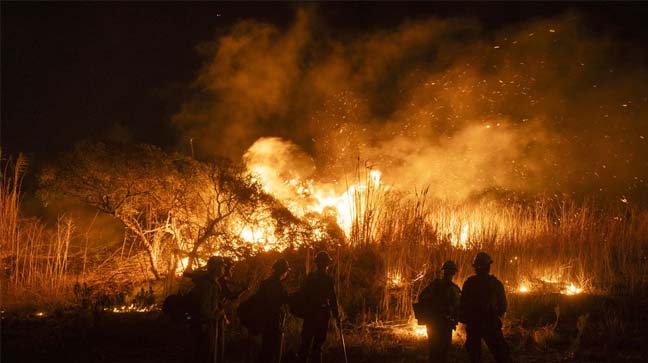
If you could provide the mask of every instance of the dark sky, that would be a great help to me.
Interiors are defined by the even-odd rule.
[[[128,135],[134,140],[172,148],[178,141],[177,132],[169,120],[179,109],[203,61],[196,50],[196,45],[200,42],[214,39],[236,21],[247,18],[270,22],[280,26],[291,23],[295,15],[295,3],[232,4],[207,3],[191,4],[169,3],[18,3],[2,1],[2,83],[1,114],[2,120],[1,147],[5,153],[25,152],[40,160],[67,148],[80,139],[105,137],[112,134]],[[433,16],[443,17],[460,16],[477,17],[487,30],[538,17],[557,15],[573,8],[586,15],[586,19],[594,31],[612,35],[620,41],[632,44],[648,44],[648,31],[644,25],[648,15],[648,4],[556,4],[524,3],[489,3],[467,4],[441,3],[319,4],[317,11],[323,21],[343,34],[394,26],[405,20]]]

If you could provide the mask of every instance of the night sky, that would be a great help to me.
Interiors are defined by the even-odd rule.
[[[25,152],[34,165],[44,164],[82,139],[148,143],[187,153],[189,137],[208,155],[222,154],[237,159],[260,136],[279,136],[291,141],[313,156],[321,171],[347,167],[341,159],[353,160],[355,154],[388,155],[380,161],[397,175],[418,175],[432,163],[440,170],[422,180],[443,190],[445,171],[470,160],[469,173],[456,172],[452,185],[461,185],[467,193],[494,188],[559,192],[608,192],[616,199],[636,194],[642,200],[648,195],[645,151],[648,127],[645,114],[648,98],[643,80],[647,73],[648,8],[647,4],[555,3],[346,3],[324,4],[268,3],[197,3],[26,3],[2,2],[2,155]],[[408,38],[407,32],[432,19],[461,21],[443,23],[438,47],[416,52],[416,36]],[[375,75],[367,76],[376,53],[389,56],[389,39],[395,39],[407,54]],[[503,151],[490,155],[489,145],[479,145],[484,135],[475,130],[503,116],[506,120],[493,136],[505,145]],[[436,98],[468,91],[466,105],[442,115],[435,111]],[[308,78],[309,72],[324,72],[341,63],[344,75],[339,84],[323,85]],[[223,41],[259,41],[238,58],[227,56],[228,48],[208,50]],[[301,36],[309,39],[297,49],[277,50],[275,45],[301,41]],[[426,90],[421,97],[421,83],[434,85],[440,78],[450,87]],[[339,108],[358,104],[357,121],[337,122],[355,111]],[[468,63],[464,69],[476,79],[458,77],[464,54]],[[578,48],[581,40],[594,50],[576,49],[572,60],[569,46]],[[438,69],[441,58],[447,50],[448,71]],[[241,76],[255,80],[248,89],[238,83]],[[434,121],[416,119],[418,113],[434,114]],[[526,32],[542,31],[535,44]],[[507,165],[504,171],[483,170],[493,165]],[[329,57],[335,49],[342,49],[343,58]],[[403,154],[388,161],[392,150],[403,150]],[[553,82],[564,99],[554,99]],[[493,98],[491,105],[475,100],[480,97]],[[361,145],[363,150],[352,150],[343,143]],[[537,117],[543,121],[535,126],[525,123]],[[528,68],[536,57],[543,67]],[[278,67],[279,79],[265,68]],[[458,107],[446,99],[439,107]],[[561,27],[551,45],[555,23]],[[520,46],[506,35],[522,37]],[[281,69],[286,63],[297,68],[288,72]],[[329,136],[339,128],[341,141]],[[577,25],[571,24],[570,13],[578,16]],[[513,58],[521,64],[507,70]],[[263,99],[276,91],[276,101]],[[543,70],[546,55],[550,73]],[[330,131],[313,130],[323,124]],[[263,43],[264,31],[272,35]],[[416,100],[424,106],[409,107]],[[417,140],[423,132],[430,137]],[[361,133],[369,127],[372,135]]]
[[[124,133],[135,140],[171,148],[177,141],[177,134],[169,120],[179,109],[186,91],[201,66],[202,60],[195,48],[199,42],[213,39],[238,20],[250,18],[284,26],[294,18],[295,5],[286,3],[275,4],[261,3],[232,4],[204,3],[197,4],[53,3],[17,3],[4,1],[2,5],[2,149],[10,153],[23,152],[40,156],[64,150],[79,139],[103,137],[111,133]],[[405,20],[434,16],[477,16],[488,30],[541,16],[550,16],[575,8],[587,14],[594,30],[615,34],[620,40],[639,43],[648,41],[648,31],[643,23],[648,16],[648,7],[644,4],[546,4],[528,3],[506,4],[458,4],[436,3],[382,4],[320,4],[317,11],[323,20],[342,33],[393,26]]]

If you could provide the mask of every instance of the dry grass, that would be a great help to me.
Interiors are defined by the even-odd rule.
[[[383,290],[379,311],[382,319],[405,318],[411,314],[411,304],[429,279],[437,275],[443,262],[448,259],[454,259],[460,267],[456,280],[459,284],[472,273],[471,260],[479,250],[487,251],[495,261],[492,270],[505,284],[509,292],[515,292],[522,283],[536,292],[558,292],[573,284],[589,293],[639,294],[648,284],[648,266],[645,262],[648,251],[648,212],[633,207],[622,201],[606,201],[541,198],[524,202],[503,202],[487,198],[476,202],[459,202],[430,198],[426,190],[408,194],[383,187],[374,187],[368,173],[359,178],[368,187],[356,190],[354,198],[355,210],[365,214],[356,216],[350,238],[349,267],[357,262],[358,245],[364,255],[369,247],[380,261],[374,271],[376,283]],[[350,286],[350,282],[341,281],[344,286]],[[352,275],[348,269],[345,276]]]
[[[524,202],[503,202],[492,198],[469,202],[461,202],[435,199],[425,190],[406,193],[377,183],[368,168],[356,172],[354,185],[361,184],[350,195],[353,223],[347,242],[333,253],[338,263],[336,273],[341,298],[349,305],[355,305],[355,311],[350,313],[362,321],[407,319],[411,314],[411,305],[427,282],[436,275],[443,261],[453,258],[460,268],[456,281],[460,283],[473,272],[469,264],[478,250],[486,250],[494,259],[493,272],[505,283],[509,292],[516,291],[521,282],[537,291],[557,291],[572,283],[588,292],[624,294],[637,294],[648,284],[648,265],[645,260],[648,249],[648,212],[619,201],[607,202],[588,200],[579,202],[569,199],[539,198]],[[3,293],[9,289],[16,296],[36,291],[44,299],[60,299],[69,293],[71,285],[79,279],[87,279],[93,268],[87,265],[87,244],[73,245],[75,225],[70,219],[60,218],[56,226],[48,228],[39,220],[22,218],[20,214],[20,187],[27,162],[20,156],[16,162],[4,162],[0,192],[0,236],[2,245]],[[76,258],[82,267],[71,270],[70,261]],[[310,254],[306,254],[303,263],[308,266]]]
[[[2,299],[3,306],[23,304],[27,302],[32,305],[39,305],[63,302],[71,297],[70,288],[75,280],[69,273],[70,247],[74,226],[69,218],[60,217],[54,229],[49,229],[41,221],[31,218],[24,218],[20,215],[21,187],[23,174],[27,166],[27,160],[21,154],[15,161],[7,160],[2,167],[2,179],[0,183],[0,233],[2,252],[2,295],[12,300]]]

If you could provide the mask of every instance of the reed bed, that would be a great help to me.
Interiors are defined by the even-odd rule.
[[[505,284],[509,292],[516,292],[522,284],[532,291],[553,293],[560,292],[568,283],[588,293],[642,294],[648,284],[648,211],[634,207],[623,201],[574,200],[538,197],[524,202],[514,202],[483,198],[474,202],[444,200],[433,197],[429,190],[405,191],[380,184],[371,170],[356,171],[354,188],[348,194],[352,226],[347,236],[331,238],[329,245],[319,246],[330,250],[337,261],[335,275],[338,281],[339,295],[349,308],[349,314],[359,316],[364,321],[374,319],[388,320],[405,319],[410,316],[412,303],[429,280],[439,274],[439,268],[445,260],[452,259],[460,266],[456,281],[460,283],[472,273],[471,262],[477,252],[483,250],[489,253],[495,261],[492,270]],[[2,167],[2,180],[0,186],[0,234],[2,251],[2,296],[27,296],[36,293],[44,300],[65,299],[74,283],[88,278],[95,266],[87,265],[88,247],[75,232],[75,222],[62,216],[54,226],[46,226],[41,220],[20,216],[21,182],[27,163],[22,156],[12,162],[7,160]],[[311,252],[302,255],[306,273],[309,267]],[[109,260],[115,251],[89,252],[105,254]]]
[[[0,186],[0,245],[2,249],[1,259],[3,268],[1,292],[3,306],[18,304],[26,301],[35,304],[43,304],[60,302],[70,298],[70,288],[76,279],[69,272],[70,250],[74,229],[74,225],[71,219],[63,217],[59,218],[54,228],[49,228],[38,219],[22,217],[20,213],[21,186],[27,161],[21,154],[15,161],[8,160],[3,164]],[[12,301],[7,301],[6,297],[10,297]]]
[[[424,286],[434,277],[440,274],[439,268],[445,260],[452,259],[460,266],[456,281],[460,285],[472,272],[471,261],[478,251],[487,251],[494,259],[492,272],[504,282],[508,292],[518,293],[522,285],[531,293],[568,293],[621,294],[632,295],[644,293],[648,282],[648,212],[629,205],[624,201],[609,201],[561,199],[540,197],[524,202],[506,202],[490,199],[468,202],[434,199],[427,190],[408,193],[374,185],[368,174],[360,176],[367,187],[357,189],[353,199],[356,204],[353,210],[365,213],[356,216],[349,238],[348,264],[342,266],[348,279],[352,276],[350,268],[363,258],[353,255],[364,254],[368,248],[379,261],[373,265],[373,279],[381,292],[378,313],[381,319],[403,319],[411,314],[411,306]],[[342,286],[351,287],[352,281],[340,281]],[[347,289],[340,294],[353,294],[354,289]],[[570,285],[575,291],[567,292]]]

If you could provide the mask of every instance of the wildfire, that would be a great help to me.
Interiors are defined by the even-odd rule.
[[[414,335],[416,335],[418,337],[427,337],[427,330],[426,326],[417,324],[415,328],[414,326]]]
[[[532,292],[541,293],[559,293],[565,295],[576,295],[584,292],[586,288],[577,286],[573,283],[569,282],[560,282],[560,280],[553,278],[549,279],[545,278],[541,278],[536,280],[525,280],[519,283],[515,291],[520,294],[524,294]]]
[[[395,334],[406,337],[412,337],[415,339],[426,339],[428,335],[427,327],[424,325],[420,325],[416,319],[412,319],[404,326],[396,326],[393,330]],[[455,343],[462,343],[465,339],[462,333],[462,326],[458,325],[455,330],[452,331],[452,341]]]
[[[452,242],[453,246],[461,248],[466,248],[469,235],[469,226],[466,222],[462,227],[460,232],[458,238],[455,236],[452,237]]]
[[[180,259],[179,258],[176,268],[175,272],[177,276],[181,276],[187,268],[188,267],[189,257],[184,257]],[[199,266],[205,266],[207,262],[206,260],[200,258],[196,258],[194,261],[194,267]]]
[[[402,276],[399,272],[391,272],[393,273],[389,273],[387,278],[390,285],[390,286],[395,287],[401,287],[404,283]]]
[[[182,275],[182,273],[186,270],[189,258],[190,257],[184,257],[179,260],[175,271],[176,275]]]
[[[566,288],[561,291],[562,294],[567,295],[575,295],[579,294],[583,292],[583,289],[575,286],[573,283],[570,283]]]
[[[139,312],[137,313],[149,312],[154,310],[157,308],[153,305],[149,306],[136,306],[135,304],[132,304],[128,305],[124,305],[116,307],[109,308],[105,308],[104,311],[106,311],[116,313],[128,313]]]
[[[376,191],[388,189],[382,184],[382,174],[379,170],[369,169],[365,177],[341,189],[337,183],[318,183],[310,175],[313,171],[312,160],[306,156],[296,151],[294,145],[275,138],[262,138],[252,145],[244,157],[247,169],[256,181],[260,183],[263,190],[278,199],[294,215],[302,219],[308,219],[311,215],[328,216],[333,216],[341,229],[349,238],[355,222],[363,216],[367,207],[367,201]],[[275,249],[274,226],[270,223],[264,224],[256,223],[252,226],[248,225],[242,226],[239,236],[246,242],[264,244],[264,249]],[[295,161],[289,165],[287,160]]]

